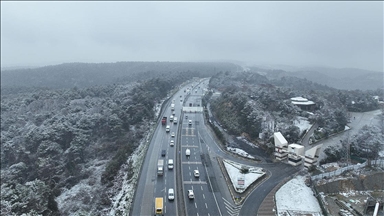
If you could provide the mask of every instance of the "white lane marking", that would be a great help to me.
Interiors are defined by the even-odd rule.
[[[197,209],[197,205],[195,201],[195,206]]]
[[[203,193],[203,199],[205,199],[205,195]]]
[[[191,186],[192,188],[193,191],[193,186]]]
[[[206,208],[208,208],[207,205],[207,203],[205,203]]]

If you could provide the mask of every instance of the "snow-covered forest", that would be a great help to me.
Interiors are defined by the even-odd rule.
[[[293,77],[283,77],[272,79],[267,77],[256,71],[247,71],[249,72],[236,73],[224,72],[216,74],[210,81],[210,88],[220,91],[221,95],[211,100],[211,107],[215,116],[226,129],[231,133],[235,135],[242,135],[247,137],[251,140],[258,140],[260,134],[264,135],[264,140],[268,142],[273,142],[272,136],[275,129],[282,133],[289,143],[297,143],[306,132],[301,130],[293,123],[302,119],[308,121],[312,124],[316,123],[318,127],[310,141],[319,140],[344,130],[347,124],[350,119],[349,112],[357,111],[362,112],[379,109],[379,102],[372,96],[378,96],[382,99],[383,92],[380,89],[363,91],[359,90],[350,91],[346,90],[339,90],[304,79]],[[290,99],[294,97],[303,97],[315,103],[316,105],[313,111],[304,111],[292,103]],[[273,127],[266,126],[265,122],[273,122]]]
[[[127,206],[117,206],[116,196],[122,191],[123,179],[129,179],[138,172],[129,161],[134,155],[133,151],[145,151],[138,147],[147,136],[156,119],[155,112],[170,92],[183,82],[194,77],[211,77],[210,88],[220,91],[222,95],[210,101],[212,110],[216,118],[231,134],[242,135],[252,140],[258,139],[260,134],[264,135],[264,141],[271,142],[272,129],[269,125],[272,121],[274,126],[280,130],[289,142],[297,142],[304,133],[295,123],[302,121],[319,124],[320,129],[315,133],[314,140],[326,137],[333,133],[343,130],[349,119],[348,111],[368,111],[378,108],[378,102],[371,96],[384,94],[379,90],[362,91],[358,90],[350,91],[338,90],[303,79],[292,77],[284,77],[272,79],[254,71],[235,73],[236,66],[232,64],[214,63],[154,63],[133,62],[129,63],[99,64],[74,63],[33,69],[2,71],[1,92],[1,215],[106,215],[112,212],[116,215],[122,207],[127,210]],[[375,136],[379,131],[383,132],[383,128],[365,127],[359,136],[353,137],[351,151],[362,157],[376,157],[372,149],[361,145],[361,140],[369,141],[373,146],[382,141],[382,137]],[[290,102],[290,97],[304,97],[315,102],[317,106],[313,112],[302,111]]]
[[[146,136],[152,124],[156,121],[155,110],[171,91],[184,81],[199,76],[205,71],[207,75],[214,74],[220,64],[164,64],[160,71],[155,71],[153,65],[140,63],[140,68],[135,68],[136,75],[129,80],[127,76],[121,78],[117,84],[110,84],[111,79],[101,81],[105,75],[100,78],[98,72],[92,76],[92,69],[82,73],[83,67],[98,68],[99,64],[87,65],[77,68],[77,64],[53,66],[40,69],[13,71],[7,75],[9,80],[13,80],[13,86],[2,85],[1,118],[1,215],[106,215],[113,207],[113,198],[122,188],[122,171],[129,178],[135,174],[127,161],[132,154]],[[37,81],[46,73],[50,72],[50,68],[66,71],[76,70],[79,74],[71,78],[71,73],[57,77],[49,75],[40,85]],[[87,80],[98,80],[95,85],[81,84]],[[66,76],[62,84],[52,87],[60,78]],[[117,73],[110,72],[106,74],[118,79]],[[77,77],[83,77],[75,83],[69,82]],[[28,77],[32,82],[21,83]],[[123,63],[116,63],[114,67],[120,67]],[[53,69],[53,74],[61,72]],[[179,70],[181,65],[184,70]],[[52,84],[49,79],[54,79]],[[231,70],[231,66],[225,69]]]

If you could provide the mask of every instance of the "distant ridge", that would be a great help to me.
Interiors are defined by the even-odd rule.
[[[271,65],[267,67],[261,66],[256,66],[252,68],[263,73],[272,73],[274,77],[290,76],[307,79],[307,80],[332,87],[337,89],[352,90],[360,89],[361,90],[373,90],[380,89],[384,88],[384,73],[382,72],[353,68],[343,68],[321,67],[301,67],[279,66],[274,67]],[[283,68],[287,70],[281,69]]]
[[[1,70],[1,88],[12,87],[37,87],[58,88],[87,87],[91,86],[136,81],[159,77],[159,72],[163,78],[171,77],[176,73],[192,73],[202,77],[211,76],[220,71],[235,71],[238,66],[232,63],[218,62],[117,62],[115,63],[66,63],[35,68],[7,70]]]

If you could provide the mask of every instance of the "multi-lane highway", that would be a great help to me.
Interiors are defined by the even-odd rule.
[[[211,134],[205,122],[201,111],[195,112],[193,107],[200,111],[202,105],[201,100],[208,83],[208,79],[189,84],[173,95],[164,107],[163,115],[168,117],[166,125],[170,125],[170,133],[165,132],[165,127],[159,122],[149,146],[137,186],[131,215],[154,215],[155,197],[164,197],[164,215],[256,215],[257,210],[264,198],[275,185],[288,176],[297,171],[297,169],[282,163],[258,163],[231,155],[222,149]],[[224,158],[245,164],[262,167],[269,172],[268,178],[264,183],[256,188],[254,192],[250,194],[243,204],[239,206],[235,205],[228,187],[229,182],[225,179],[225,175],[221,172],[217,158]],[[164,176],[157,176],[157,163],[158,159],[165,159]],[[169,188],[175,188],[175,200],[169,202],[167,194]],[[167,167],[168,159],[173,159],[176,167],[170,171]],[[173,111],[178,120],[176,124],[169,119]],[[194,198],[190,199],[187,194],[188,190],[193,190]],[[175,111],[171,110],[170,103],[175,103]],[[199,170],[199,177],[194,176],[194,170]],[[185,155],[187,148],[190,152],[190,156]],[[174,140],[175,146],[170,145],[171,140]],[[160,153],[164,150],[166,151],[165,157]],[[175,132],[175,138],[170,135]],[[183,110],[183,106],[188,108]]]

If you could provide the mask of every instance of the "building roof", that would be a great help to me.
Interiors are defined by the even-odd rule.
[[[292,101],[293,104],[298,105],[313,105],[316,104],[312,101],[300,102],[296,101]]]
[[[319,145],[314,147],[306,151],[305,154],[306,157],[314,158],[315,156],[319,156],[320,152],[320,148],[322,147],[322,144]]]
[[[298,154],[296,155],[304,156],[304,146],[297,144],[289,144],[288,147],[288,152]]]
[[[301,97],[294,97],[290,99],[292,100],[290,101],[304,102],[308,101],[308,99]]]
[[[316,104],[312,101],[309,101],[308,99],[301,97],[293,97],[292,99],[291,97],[291,102],[296,105],[313,105]]]
[[[286,146],[288,143],[281,133],[279,132],[275,132],[274,135],[275,146],[282,147],[282,146]]]

